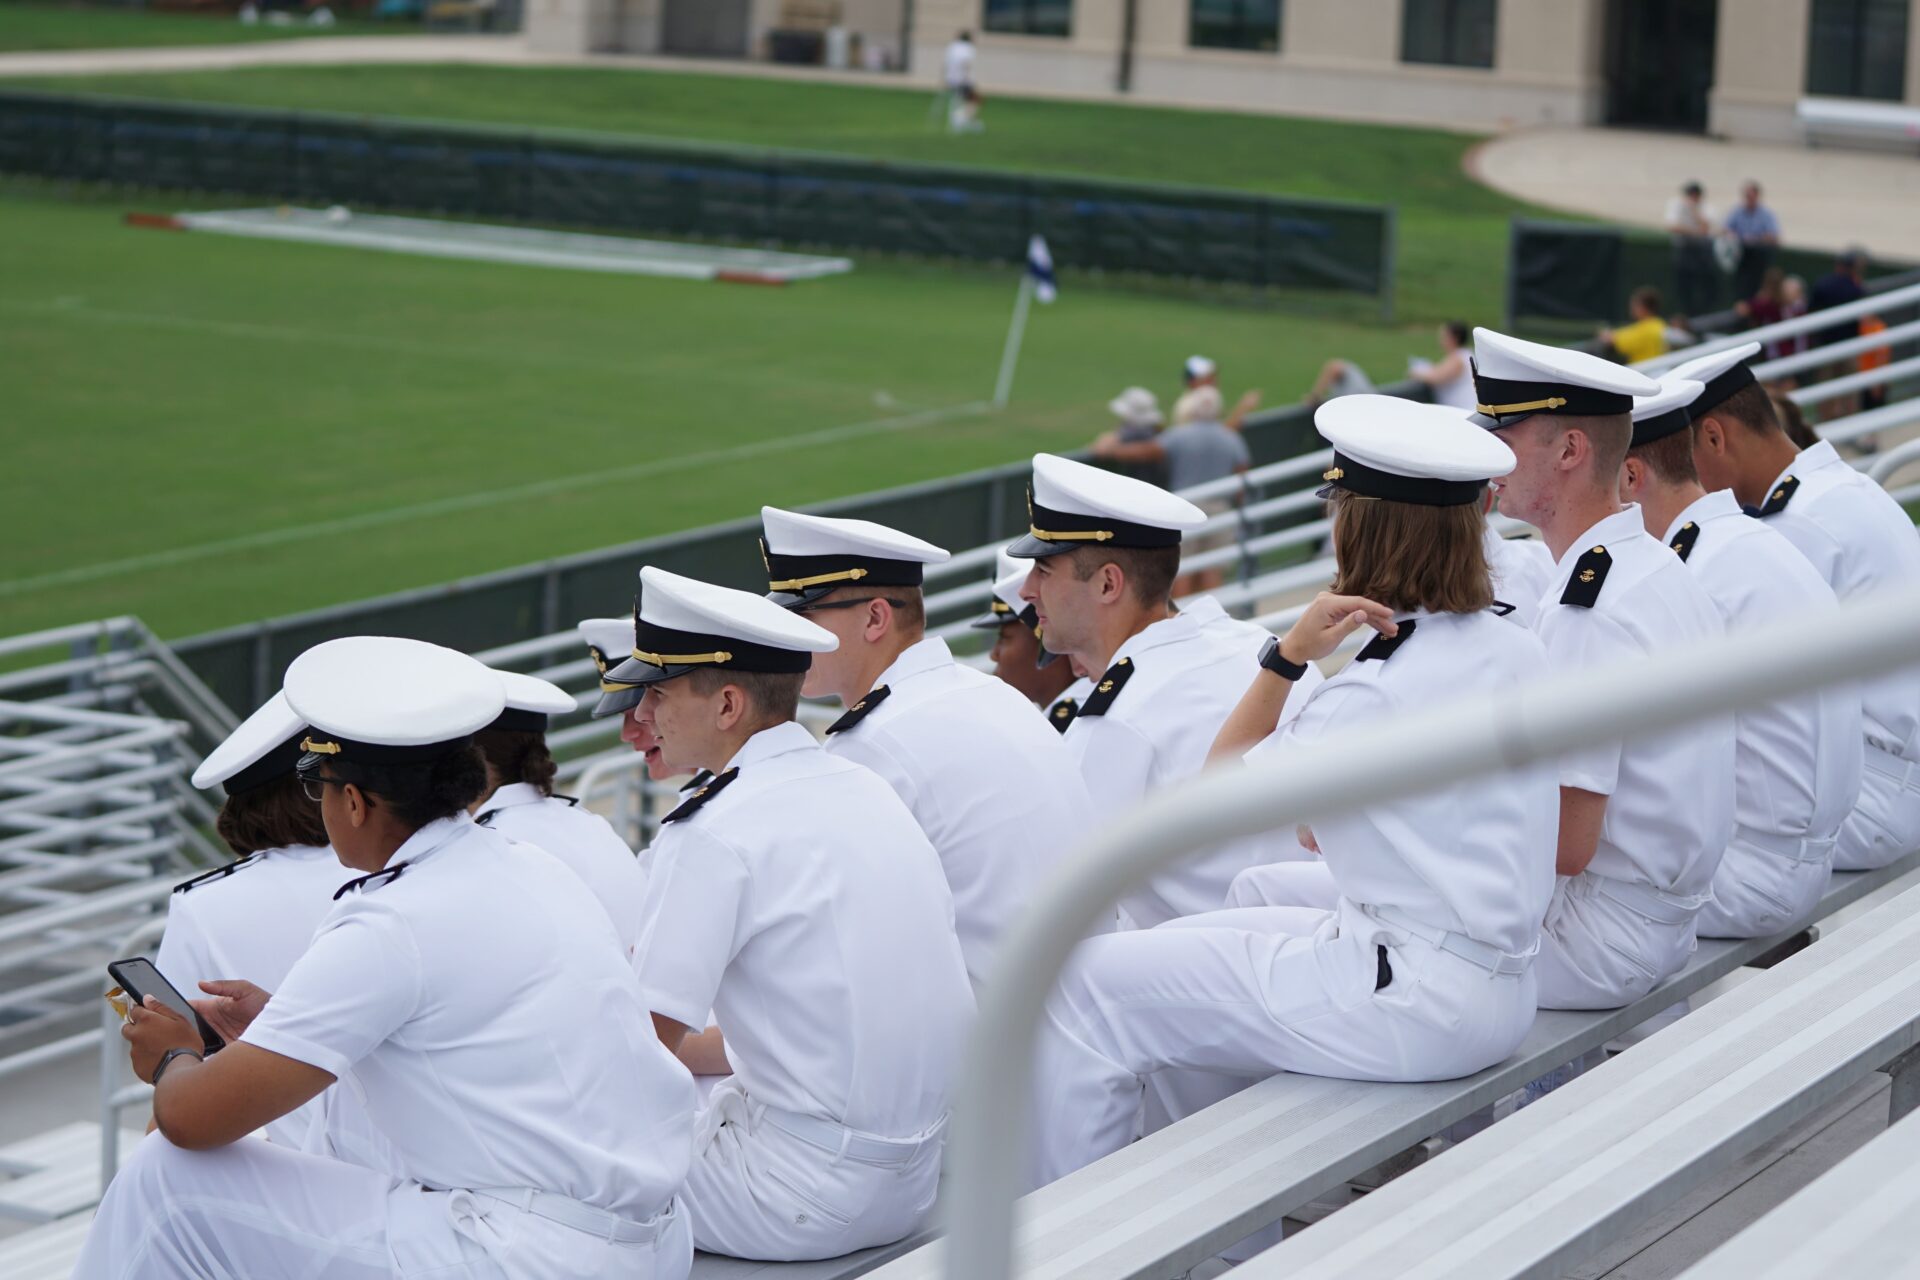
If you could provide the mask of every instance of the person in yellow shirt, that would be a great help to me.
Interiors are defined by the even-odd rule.
[[[1617,329],[1602,330],[1599,336],[1602,342],[1610,345],[1628,365],[1667,353],[1667,325],[1661,314],[1662,299],[1658,290],[1647,285],[1635,290],[1629,301],[1630,323]]]

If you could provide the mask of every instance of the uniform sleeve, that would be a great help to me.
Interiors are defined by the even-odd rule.
[[[744,942],[742,924],[745,917],[749,870],[734,847],[698,829],[675,827],[657,839],[633,962],[648,1009],[694,1029],[704,1026],[723,975]]]
[[[313,941],[241,1039],[247,1043],[320,1068],[339,1078],[412,1018],[421,998],[423,966],[410,929],[399,914],[372,902],[356,902],[325,921]]]
[[[1546,604],[1538,633],[1547,653],[1550,672],[1559,675],[1644,656],[1644,652],[1618,624],[1604,614],[1554,602]],[[1585,747],[1561,757],[1558,762],[1559,785],[1610,797],[1617,786],[1623,743],[1616,740]]]
[[[1248,752],[1248,759],[1252,760],[1288,746],[1313,744],[1340,730],[1365,724],[1391,711],[1391,700],[1371,681],[1344,680],[1311,690],[1303,698],[1297,689],[1289,699],[1276,732]]]
[[[1135,729],[1123,721],[1102,716],[1077,718],[1066,734],[1065,745],[1078,766],[1093,806],[1093,821],[1100,824],[1138,803],[1150,788],[1154,755],[1152,745]]]
[[[859,730],[830,737],[826,745],[829,753],[867,768],[883,779],[908,809],[918,814],[920,788],[897,743],[878,726],[864,726]]]

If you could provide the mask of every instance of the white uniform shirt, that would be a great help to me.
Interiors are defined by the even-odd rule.
[[[1735,815],[1739,826],[1768,835],[1824,839],[1834,835],[1852,808],[1859,788],[1862,750],[1860,697],[1856,687],[1836,685],[1740,712],[1736,718],[1737,753]],[[1683,559],[1720,611],[1729,632],[1737,633],[1833,608],[1835,594],[1802,555],[1765,523],[1745,517],[1730,489],[1697,499],[1675,518],[1663,539],[1671,546],[1691,525],[1691,548]]]
[[[1325,864],[1344,897],[1363,906],[1396,908],[1431,926],[1463,934],[1515,956],[1532,952],[1554,888],[1559,809],[1558,779],[1551,764],[1489,776],[1311,824]],[[1396,613],[1403,629],[1396,641],[1373,641],[1361,653],[1388,648],[1385,658],[1356,659],[1305,698],[1296,719],[1247,753],[1250,761],[1292,748],[1307,747],[1360,724],[1399,719],[1458,697],[1504,698],[1511,689],[1545,677],[1549,662],[1539,638],[1489,611],[1471,614]]]
[[[1622,881],[1645,884],[1680,898],[1705,896],[1733,828],[1734,723],[1731,716],[1705,719],[1659,735],[1597,745],[1569,754],[1560,761],[1560,784],[1610,797],[1590,873]],[[1561,559],[1542,603],[1538,631],[1555,673],[1605,666],[1661,653],[1675,653],[1725,633],[1717,609],[1677,556],[1645,531],[1638,505],[1630,505],[1586,530]],[[1561,594],[1582,569],[1581,560],[1595,546],[1604,546],[1611,558],[1593,608],[1561,603]]]
[[[1050,722],[1057,732],[1063,735],[1087,697],[1092,692],[1093,682],[1090,677],[1078,677],[1045,709]]]
[[[1121,644],[1064,737],[1094,802],[1094,827],[1117,820],[1153,790],[1198,774],[1221,728],[1258,673],[1258,655],[1268,633],[1253,624],[1213,616],[1218,603],[1205,599],[1183,606],[1182,613],[1153,623]],[[1246,843],[1238,842],[1160,873],[1121,901],[1125,917],[1140,928],[1223,906],[1233,876],[1250,864]],[[1311,664],[1288,700],[1288,720],[1324,677]],[[1099,706],[1110,681],[1118,686],[1104,712],[1087,715],[1089,703]],[[1115,682],[1113,670],[1127,663],[1125,679]]]
[[[944,50],[944,75],[946,87],[956,89],[972,82],[976,53],[974,46],[968,41],[954,40]]]
[[[1536,625],[1541,610],[1541,599],[1554,576],[1556,567],[1550,550],[1537,539],[1511,539],[1503,537],[1489,524],[1482,535],[1496,600],[1514,607],[1508,620],[1530,628]]]
[[[755,733],[726,766],[739,771],[689,816],[664,825],[656,840],[635,964],[649,1009],[691,1027],[701,1027],[710,1007],[724,1034],[729,1062],[749,1098],[775,1108],[836,1121],[858,1131],[896,1139],[917,1135],[945,1113],[974,1001],[954,928],[951,896],[935,852],[897,795],[872,771],[828,753],[796,722]]]
[[[637,934],[646,878],[633,852],[604,818],[569,798],[544,795],[530,783],[503,784],[483,805],[477,820],[512,839],[545,850],[574,872],[601,903],[629,952]]]
[[[421,827],[393,856],[386,871],[343,896],[242,1041],[321,1068],[358,1090],[406,1176],[433,1188],[528,1187],[555,1193],[641,1221],[665,1207],[686,1176],[691,1159],[694,1095],[691,1077],[660,1044],[616,936],[593,895],[554,858],[475,824],[464,813]]]
[[[1785,508],[1765,520],[1798,548],[1843,601],[1920,583],[1920,539],[1913,522],[1882,487],[1840,459],[1830,442],[1823,441],[1803,451],[1772,487],[1770,494],[1780,493],[1790,479],[1799,482],[1785,497]],[[1865,736],[1885,751],[1909,761],[1920,761],[1920,669],[1908,668],[1860,686]]]
[[[864,765],[884,779],[910,811],[939,856],[952,895],[956,929],[969,974],[976,988],[985,980],[997,938],[1029,901],[1044,874],[1088,835],[1092,805],[1060,735],[1034,715],[1031,704],[1004,682],[956,663],[944,639],[925,638],[904,650],[876,681],[889,692],[849,728],[829,735],[825,748],[834,755]]]
[[[333,892],[360,873],[341,865],[330,847],[298,845],[260,851],[236,863],[225,875],[188,881],[171,894],[166,927],[155,963],[161,974],[188,998],[201,998],[200,981],[242,978],[270,992],[277,991],[334,904]],[[319,1098],[264,1126],[272,1141],[298,1149],[307,1140],[311,1124],[322,1108]]]

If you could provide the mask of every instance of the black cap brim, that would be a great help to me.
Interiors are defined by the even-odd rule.
[[[774,591],[766,593],[765,598],[784,609],[791,611],[801,609],[824,598],[840,586],[849,585],[844,583],[836,583],[808,588],[798,593],[782,592]]]
[[[1005,549],[1009,556],[1026,559],[1041,559],[1072,551],[1080,542],[1059,542],[1042,539],[1028,532]]]
[[[983,630],[997,630],[1002,626],[1019,620],[1015,615],[988,613],[983,615],[979,615],[970,620],[966,624],[969,628]]]
[[[1036,669],[1045,669],[1059,659],[1062,655],[1047,649],[1042,644],[1036,662]]]
[[[623,713],[638,704],[644,695],[646,686],[629,686],[611,689],[604,688],[588,715],[596,719]]]
[[[659,666],[634,658],[629,658],[605,673],[604,680],[609,683],[633,686],[645,686],[662,682],[688,673],[699,668],[697,664]]]

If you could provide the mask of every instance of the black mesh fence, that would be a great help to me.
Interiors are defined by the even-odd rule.
[[[801,154],[688,147],[591,135],[498,130],[413,122],[0,91],[0,171],[129,186],[743,241],[997,261],[1021,261],[1031,234],[1044,234],[1060,266],[1275,287],[1353,292],[1391,299],[1394,227],[1392,209],[1194,189],[1035,177],[983,170],[945,169]]]

